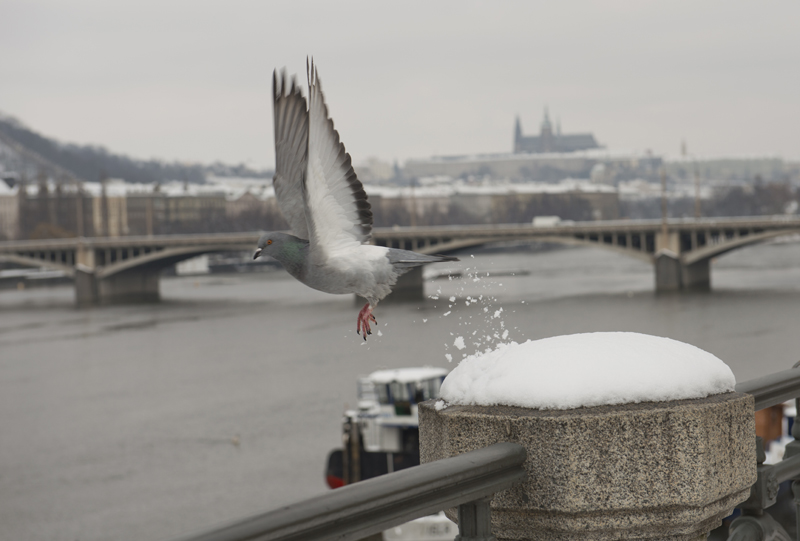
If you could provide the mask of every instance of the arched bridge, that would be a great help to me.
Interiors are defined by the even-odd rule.
[[[74,278],[77,304],[87,304],[136,301],[151,301],[159,299],[159,277],[162,270],[178,262],[208,253],[251,251],[259,238],[260,233],[234,233],[229,234],[174,235],[106,238],[78,238],[4,242],[0,244],[0,261],[8,261],[23,265],[49,268],[62,271]]]
[[[431,253],[442,253],[489,243],[528,240],[599,246],[655,264],[657,290],[709,289],[710,285],[710,260],[729,251],[790,233],[800,233],[800,218],[792,216],[701,219],[639,220],[562,223],[547,227],[517,224],[426,227],[376,228],[372,241],[379,245]],[[78,304],[135,300],[156,300],[159,296],[159,275],[161,270],[180,261],[207,253],[253,250],[260,233],[174,235],[145,237],[81,238],[0,242],[0,259],[26,265],[61,270],[75,279]],[[416,280],[421,284],[421,273]]]
[[[660,291],[710,289],[710,260],[730,251],[781,236],[800,232],[800,216],[771,216],[722,218],[653,220],[631,220],[560,223],[550,227],[537,227],[527,224],[515,224],[382,229],[375,237],[376,244],[428,253],[445,252],[495,242],[531,240],[603,247],[653,264],[656,272],[656,289]]]

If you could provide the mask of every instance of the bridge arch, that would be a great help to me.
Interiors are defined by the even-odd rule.
[[[253,249],[253,245],[219,245],[194,246],[169,248],[155,251],[132,258],[126,259],[98,269],[95,276],[99,279],[106,279],[118,274],[142,268],[159,271],[174,264],[203,254],[227,252],[248,251]]]
[[[136,257],[122,260],[106,266],[83,270],[79,265],[75,274],[76,300],[79,305],[88,305],[100,303],[133,302],[152,302],[160,299],[160,271],[173,264],[204,254],[237,251],[244,251],[252,249],[252,244],[213,244],[164,248],[154,250]]]
[[[75,275],[75,270],[74,266],[49,260],[34,258],[12,253],[0,254],[0,262],[10,262],[27,267],[44,268],[61,271],[66,275],[72,277]]]
[[[753,234],[733,239],[727,239],[723,242],[718,243],[700,248],[686,253],[682,258],[682,262],[688,266],[702,261],[711,259],[735,250],[770,240],[779,237],[798,233],[796,230],[776,230]]]

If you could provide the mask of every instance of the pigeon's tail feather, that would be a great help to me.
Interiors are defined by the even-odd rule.
[[[398,269],[409,269],[430,263],[460,261],[456,257],[437,254],[428,255],[406,250],[390,249],[387,256],[391,264]]]

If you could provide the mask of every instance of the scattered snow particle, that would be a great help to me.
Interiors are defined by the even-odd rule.
[[[475,256],[471,254],[470,257],[472,258],[476,257]]]
[[[449,302],[455,302],[456,298],[455,296],[451,296],[449,299]]]
[[[449,311],[445,313],[444,312],[443,316],[447,316],[452,312],[450,311]]]
[[[377,336],[381,336],[383,335],[382,331],[378,330],[377,332]]]
[[[454,345],[457,349],[461,350],[465,348],[465,342],[463,336],[460,336],[455,339],[453,346]]]
[[[503,340],[507,339],[508,335],[509,335],[509,331],[507,329],[503,332],[502,337]]]
[[[424,324],[425,323],[427,322],[427,319],[424,319],[422,320]]]
[[[445,353],[445,358],[446,358],[448,362],[452,362],[452,355],[448,353],[446,355]]]
[[[430,296],[430,298],[434,300],[438,300],[439,298],[438,294],[437,296]]]
[[[496,310],[493,316],[493,318],[498,318],[502,312],[503,310],[503,308],[499,308],[501,309]]]
[[[441,410],[446,408],[447,407],[446,403],[442,400],[438,400],[434,405],[436,411],[441,411]]]

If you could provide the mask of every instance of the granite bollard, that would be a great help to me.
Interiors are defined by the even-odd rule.
[[[729,392],[698,399],[634,403],[560,410],[542,410],[508,406],[435,406],[435,400],[420,404],[419,414],[421,462],[426,463],[505,441],[521,444],[527,449],[527,482],[494,495],[491,501],[493,532],[498,540],[607,540],[630,539],[677,541],[703,539],[740,502],[745,500],[756,477],[754,401],[750,395]],[[451,520],[457,520],[455,509],[446,511]]]

